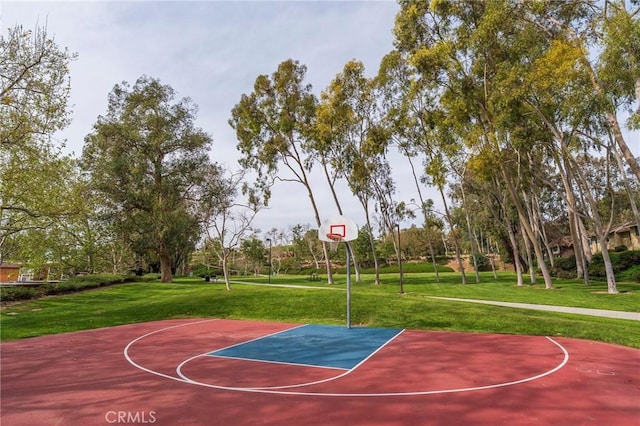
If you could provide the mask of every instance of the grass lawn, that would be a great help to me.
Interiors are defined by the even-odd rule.
[[[441,273],[441,283],[435,283],[435,274],[425,273],[405,274],[404,294],[399,294],[398,274],[382,275],[382,285],[373,285],[373,275],[363,275],[363,283],[356,283],[352,276],[352,324],[382,327],[576,337],[640,348],[640,324],[636,321],[614,319],[438,300],[429,296],[468,298],[640,312],[640,284],[618,283],[620,295],[606,295],[606,283],[593,283],[589,288],[574,280],[557,280],[553,290],[545,290],[543,283],[516,287],[514,274],[501,273],[496,280],[490,273],[482,275],[480,284],[475,284],[475,276],[469,273],[468,280],[473,284],[461,285],[458,273]],[[124,284],[66,295],[45,298],[3,306],[0,315],[0,339],[4,341],[21,338],[124,324],[172,318],[207,317],[326,324],[346,324],[345,275],[336,275],[336,284],[329,286],[323,281],[309,282],[305,276],[271,276],[271,284],[293,284],[322,289],[274,287],[234,283],[232,291],[226,291],[223,283],[206,283],[200,279],[178,279],[169,284],[154,282]],[[241,279],[245,282],[267,284],[267,277]]]

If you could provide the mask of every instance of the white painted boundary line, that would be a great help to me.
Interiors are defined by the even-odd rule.
[[[336,380],[346,376],[354,371],[382,349],[389,344],[405,331],[404,328],[391,338],[389,339],[377,349],[355,366],[338,375],[317,381],[272,387],[256,387],[246,388],[244,389],[266,390],[287,389],[311,386]],[[198,355],[187,360],[178,366],[177,370],[177,374],[186,380],[193,383],[198,383],[190,379],[182,373],[182,367],[194,359],[199,357]],[[319,368],[345,370],[333,367],[322,367],[305,364],[286,363],[280,362],[274,362],[280,364]],[[273,361],[259,361],[261,362],[274,363]]]
[[[286,329],[262,336],[257,337],[246,341],[241,342],[218,349],[210,351],[202,355],[210,354],[213,352],[215,352],[232,348],[256,341],[266,338],[274,336],[292,330],[306,326],[306,324],[301,325]],[[213,357],[223,357],[218,355],[206,355]],[[227,356],[223,358],[228,358]]]
[[[564,347],[548,336],[545,338],[559,348],[563,354],[563,360],[555,367],[547,371],[537,375],[513,381],[482,386],[426,391],[396,392],[374,393],[338,393],[306,392],[286,391],[274,389],[262,388],[250,388],[221,386],[192,380],[181,376],[177,377],[158,372],[144,367],[134,362],[130,357],[128,353],[130,347],[135,343],[151,335],[170,329],[216,320],[216,319],[176,325],[157,330],[138,337],[129,343],[124,350],[124,355],[128,362],[135,367],[146,372],[162,377],[186,383],[214,389],[253,393],[257,393],[300,396],[331,397],[381,397],[404,396],[414,396],[440,394],[467,392],[491,389],[512,386],[536,380],[552,374],[564,367],[567,363],[569,359],[569,353]],[[204,355],[197,355],[186,360],[177,367],[179,371],[182,366],[194,359]],[[334,380],[337,378],[332,378],[328,380]]]
[[[474,387],[448,389],[428,391],[395,392],[377,393],[334,393],[312,392],[304,392],[273,390],[266,388],[240,388],[220,386],[191,380],[184,380],[189,383],[211,388],[253,393],[260,393],[284,395],[327,397],[381,397],[404,396],[415,396],[454,393],[467,392],[506,387],[533,381],[554,373],[566,365],[569,359],[569,355],[566,349],[549,337],[545,337],[550,341],[561,349],[564,354],[563,361],[552,369],[538,375],[514,381]],[[340,377],[336,377],[328,380],[334,380]]]
[[[197,355],[181,363],[178,369],[180,369],[182,365],[188,362],[193,359],[206,356],[212,358],[226,359],[237,360],[270,364],[288,365],[292,366],[314,368],[323,369],[344,371],[349,369],[337,367],[320,366],[308,364],[298,363],[279,361],[265,360],[252,358],[247,358],[232,356],[210,355],[210,352],[198,355]]]
[[[138,364],[129,356],[129,351],[130,347],[139,341],[147,337],[167,330],[191,325],[208,322],[214,321],[218,321],[218,319],[208,319],[194,322],[175,325],[156,330],[143,335],[135,339],[128,343],[124,349],[123,353],[126,360],[133,366],[143,371],[162,377],[174,380],[183,382],[184,380],[174,376],[172,376],[149,369]]]
[[[196,358],[203,356],[208,356],[214,358],[235,359],[247,361],[278,364],[284,365],[301,366],[314,368],[333,369],[343,371],[348,369],[336,367],[316,366],[308,364],[283,362],[279,361],[273,361],[251,358],[247,358],[232,356],[217,355],[213,352],[216,352],[239,346],[266,338],[270,337],[310,325],[308,324],[304,324],[298,326],[279,331],[242,342],[237,343],[229,346],[195,356],[183,362],[177,369],[178,374],[182,377],[184,377],[180,372],[182,365]]]
[[[373,352],[354,367],[342,374],[334,377],[312,382],[300,384],[289,385],[287,386],[271,387],[253,388],[259,391],[259,389],[266,390],[284,389],[289,388],[304,387],[323,383],[339,379],[346,376],[354,371],[358,368],[383,348],[389,344],[406,330],[403,329]]]

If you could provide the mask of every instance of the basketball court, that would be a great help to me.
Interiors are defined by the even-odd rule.
[[[640,414],[640,351],[631,348],[566,338],[443,332],[210,319],[186,319],[137,324],[6,342],[1,347],[2,377],[1,420],[3,425],[109,424],[212,425],[298,424],[317,425],[516,424],[520,425],[561,424],[636,425]]]
[[[486,425],[637,425],[640,417],[640,350],[568,338],[352,327],[350,320],[350,276],[347,272],[347,325],[339,326],[208,319],[180,319],[130,325],[6,342],[1,345],[1,425],[74,425],[135,424],[180,425]],[[357,225],[342,215],[327,219],[319,229],[319,238],[334,245],[357,238]]]

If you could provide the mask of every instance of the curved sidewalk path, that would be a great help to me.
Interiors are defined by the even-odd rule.
[[[455,301],[493,305],[517,308],[538,310],[577,314],[604,317],[640,321],[640,313],[609,310],[605,310],[585,308],[570,307],[547,305],[518,303],[470,299],[429,296],[431,298],[451,301]]]

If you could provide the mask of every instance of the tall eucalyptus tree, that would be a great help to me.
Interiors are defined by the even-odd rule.
[[[333,179],[342,178],[346,180],[351,191],[356,196],[363,208],[370,242],[376,275],[375,284],[379,284],[379,264],[375,249],[375,239],[372,233],[371,202],[376,200],[376,192],[372,190],[372,180],[376,169],[385,162],[383,158],[386,147],[386,134],[381,127],[381,117],[374,79],[367,78],[364,74],[365,69],[360,61],[349,61],[323,92],[317,113],[317,125],[316,150],[328,175],[326,166],[331,165]],[[339,209],[339,203],[333,185],[331,185],[334,196]],[[359,280],[359,269],[356,268],[357,280]]]
[[[456,156],[461,148],[458,138],[449,130],[445,112],[440,108],[439,99],[443,92],[434,75],[421,75],[419,71],[410,65],[411,59],[399,52],[392,52],[383,59],[378,77],[384,99],[385,121],[392,130],[395,142],[400,150],[406,157],[412,169],[416,186],[421,198],[420,184],[429,183],[436,187],[441,197],[444,209],[444,217],[453,232],[455,226],[446,195],[447,175],[449,171],[447,158]],[[460,241],[456,232],[452,233],[455,252],[463,283],[467,282],[462,256]],[[415,173],[414,159],[417,155],[423,162],[423,167],[419,177]],[[421,199],[421,207],[426,223],[428,211],[425,201]]]
[[[521,111],[521,106],[508,95],[514,86],[506,83],[512,70],[529,58],[532,46],[541,49],[545,46],[539,39],[534,24],[527,24],[518,19],[524,5],[497,0],[486,2],[401,2],[401,11],[396,20],[396,44],[400,51],[406,52],[422,77],[431,81],[439,88],[437,102],[442,114],[439,124],[450,131],[454,137],[464,142],[474,155],[481,154],[493,159],[496,174],[505,184],[527,239],[532,245],[547,288],[553,285],[543,250],[521,194],[530,183],[520,175],[522,154],[533,149],[536,143],[524,128],[517,125],[515,112]]]
[[[640,3],[633,0],[606,0],[602,3],[585,0],[577,0],[570,2],[558,2],[547,9],[534,9],[536,21],[547,33],[560,32],[565,41],[578,52],[577,58],[596,95],[599,112],[605,119],[619,149],[636,178],[640,181],[640,165],[628,146],[618,116],[619,112],[625,109],[630,110],[633,104],[640,102],[640,21],[637,16],[640,12]],[[636,119],[640,111],[635,111]]]
[[[132,87],[126,82],[116,85],[109,96],[106,116],[99,116],[92,132],[86,137],[82,160],[85,170],[90,174],[93,188],[104,197],[104,209],[110,222],[126,240],[132,243],[133,250],[150,261],[159,261],[162,282],[170,282],[178,260],[194,250],[201,231],[201,219],[197,213],[197,191],[205,181],[211,164],[208,153],[212,138],[201,129],[194,126],[197,108],[188,97],[174,103],[176,93],[170,86],[161,84],[159,80],[142,75]]]
[[[275,180],[301,184],[306,189],[317,226],[322,225],[315,196],[312,190],[309,176],[315,160],[313,142],[317,104],[317,100],[311,91],[311,85],[305,84],[306,67],[295,60],[288,60],[281,63],[271,76],[261,75],[256,78],[253,91],[250,95],[243,94],[233,109],[229,123],[236,132],[238,142],[237,147],[242,156],[240,162],[242,167],[257,171],[258,181],[269,182]],[[323,249],[328,283],[332,284],[333,280],[327,245],[323,243]],[[290,173],[286,176],[280,173],[280,167],[285,169]],[[269,191],[265,186],[264,190],[268,197]]]

